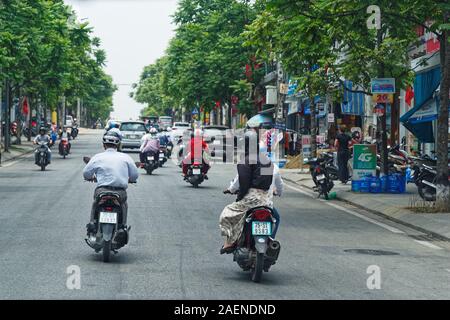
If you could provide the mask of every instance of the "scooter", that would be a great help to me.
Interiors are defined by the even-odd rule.
[[[272,239],[272,232],[277,220],[274,218],[272,209],[268,207],[257,207],[248,211],[245,216],[244,228],[241,237],[238,241],[235,249],[233,252],[233,260],[241,267],[243,271],[251,271],[251,280],[257,283],[261,281],[263,272],[268,272],[271,266],[275,264],[278,258],[281,248],[279,241]]]
[[[74,140],[78,135],[79,132],[77,126],[73,126],[71,130],[71,135]]]
[[[325,167],[325,159],[321,158],[308,158],[304,160],[304,164],[310,165],[310,171],[313,181],[315,184],[314,191],[319,193],[318,197],[324,195],[325,200],[328,200],[328,194],[334,186],[334,184],[329,175]]]
[[[60,144],[59,149],[59,153],[62,157],[63,155],[63,160],[64,158],[65,160],[69,153],[69,143],[68,138],[62,138]]]
[[[149,176],[150,175],[151,175],[153,171],[157,169],[159,166],[159,159],[157,159],[158,155],[152,154],[151,156],[148,152],[145,158],[144,168]]]
[[[90,248],[95,250],[96,254],[102,251],[103,262],[109,262],[111,257],[111,251],[117,254],[119,249],[128,244],[130,227],[120,228],[122,224],[122,214],[121,199],[119,194],[111,189],[98,195],[96,202],[96,207],[94,219],[97,223],[93,224],[88,224],[88,229],[90,232],[90,236],[84,240]],[[85,163],[89,162],[91,158],[85,157],[83,159]],[[95,178],[90,182],[96,182]]]
[[[37,158],[36,165],[38,165],[41,169],[41,171],[45,171],[46,167],[49,163],[49,157],[48,144],[49,143],[42,141],[38,143],[38,147],[36,148],[35,153],[37,154]]]
[[[165,146],[161,146],[160,148],[159,155],[159,167],[162,167],[167,161],[166,152],[167,148]]]
[[[199,162],[195,162],[189,166],[187,172],[187,176],[186,174],[185,180],[189,182],[194,188],[198,188],[199,185],[205,180],[205,176],[202,172],[203,166],[203,164]]]

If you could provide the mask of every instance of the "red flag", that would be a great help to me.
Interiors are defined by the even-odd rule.
[[[29,109],[27,97],[24,97],[23,102],[22,108],[22,112],[24,115],[28,115],[29,111]]]
[[[405,102],[410,106],[411,106],[412,99],[414,98],[414,92],[412,87],[410,86],[409,86],[406,92],[405,98]]]

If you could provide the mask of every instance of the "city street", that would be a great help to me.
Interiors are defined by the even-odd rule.
[[[101,152],[101,130],[91,130],[72,141],[72,154],[64,160],[53,150],[53,160],[44,173],[34,163],[31,155],[0,168],[0,299],[297,299],[450,299],[450,246],[444,242],[431,241],[418,232],[371,215],[338,201],[325,201],[312,198],[307,190],[286,183],[285,194],[274,202],[282,216],[278,238],[282,247],[279,260],[263,277],[261,284],[252,283],[249,273],[242,271],[229,255],[219,255],[222,242],[218,225],[219,216],[224,206],[235,200],[235,196],[226,195],[222,193],[236,173],[236,166],[215,164],[210,171],[208,179],[197,190],[183,180],[180,169],[171,160],[150,177],[141,169],[138,184],[128,188],[129,217],[127,222],[132,226],[130,242],[107,264],[84,241],[95,185],[83,181],[82,172],[84,165],[81,157]],[[69,266],[79,266],[81,273],[81,289],[72,291],[66,287]],[[381,289],[370,289],[366,283],[372,272],[370,266],[380,267]],[[351,249],[381,250],[361,253]],[[132,151],[131,156],[137,161],[138,153]]]

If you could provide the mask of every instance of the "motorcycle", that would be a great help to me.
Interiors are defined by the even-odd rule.
[[[72,127],[71,131],[71,135],[74,140],[78,135],[79,131],[77,127],[78,126],[73,126],[75,127]]]
[[[194,188],[198,188],[199,185],[203,182],[205,178],[203,172],[202,174],[203,164],[199,162],[195,162],[189,166],[187,172],[187,176],[186,174],[185,180],[189,182]]]
[[[69,143],[68,138],[62,138],[60,144],[59,149],[59,153],[65,160],[69,152]]]
[[[338,180],[339,178],[338,170],[337,166],[334,165],[334,158],[333,153],[329,152],[327,153],[323,153],[322,156],[324,160],[325,169],[327,172],[331,180]]]
[[[166,155],[167,150],[166,146],[162,146],[160,147],[159,158],[159,167],[161,167],[167,162],[167,158]]]
[[[281,248],[280,242],[271,238],[273,228],[277,221],[274,217],[272,209],[268,207],[257,207],[251,209],[246,213],[244,227],[241,237],[238,241],[236,248],[233,253],[233,261],[236,262],[243,271],[251,271],[251,280],[257,283],[261,281],[263,271],[268,272],[271,266],[275,264],[278,258]]]
[[[153,155],[147,154],[145,158],[144,168],[149,176],[150,175],[151,175],[153,171],[157,169],[159,166],[159,161],[157,158],[158,155],[152,154]]]
[[[84,240],[88,246],[95,250],[96,254],[102,251],[103,262],[110,262],[111,251],[117,254],[119,249],[128,244],[129,238],[130,225],[125,229],[119,227],[122,223],[122,214],[121,199],[119,194],[112,190],[111,190],[100,193],[96,200],[95,219],[96,223],[88,225],[92,233],[90,237]],[[89,162],[90,158],[84,157],[83,159],[85,163]],[[95,179],[91,181],[95,182]]]
[[[181,169],[182,165],[182,162],[185,156],[185,150],[186,146],[182,138],[180,138],[177,143],[178,148],[179,148],[177,156],[178,165]]]
[[[173,143],[171,142],[169,142],[167,146],[166,157],[169,159],[171,159],[171,157],[173,149]]]
[[[308,164],[310,167],[310,171],[313,181],[315,184],[314,191],[319,193],[318,197],[324,194],[325,199],[328,200],[328,194],[334,186],[334,184],[329,175],[326,169],[325,164],[326,162],[324,158],[308,158],[304,160],[304,164]]]
[[[41,171],[45,171],[46,166],[49,164],[49,153],[47,145],[47,143],[43,141],[39,142],[35,152],[37,154],[37,158],[36,165],[38,165],[41,169]]]

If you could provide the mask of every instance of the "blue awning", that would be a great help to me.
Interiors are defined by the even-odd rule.
[[[417,74],[414,83],[414,94],[415,106],[410,110],[400,117],[400,120],[406,128],[416,136],[422,143],[434,143],[435,141],[433,133],[432,121],[437,118],[437,111],[439,107],[439,100],[437,97],[433,97],[440,84],[441,76],[440,67],[435,68],[425,72]]]
[[[341,104],[341,108],[342,114],[353,115],[360,115],[360,116],[364,115],[364,107],[365,95],[362,93],[356,93],[348,91],[343,88],[344,92],[343,93],[343,101]],[[347,89],[353,90],[353,85],[352,81],[345,80],[344,84]]]

